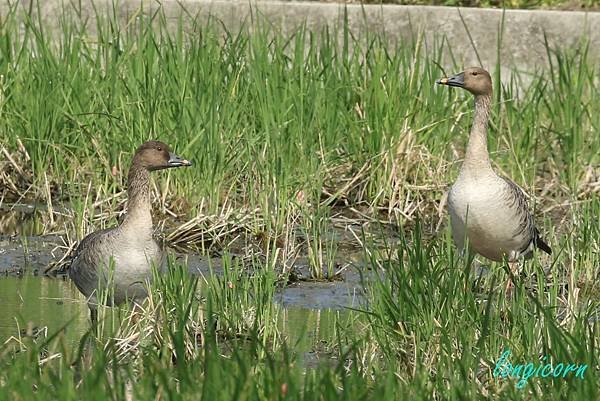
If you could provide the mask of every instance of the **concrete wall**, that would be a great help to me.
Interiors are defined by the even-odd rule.
[[[143,6],[143,13],[148,15],[161,6],[171,26],[175,26],[182,15],[185,21],[195,17],[202,22],[211,16],[219,20],[231,31],[237,31],[245,21],[247,29],[253,29],[253,21],[266,19],[283,32],[290,32],[305,23],[308,28],[317,30],[325,25],[338,26],[342,23],[346,12],[351,31],[358,36],[367,29],[383,33],[392,42],[416,37],[421,31],[427,48],[439,45],[441,38],[445,37],[457,62],[466,66],[479,64],[475,47],[484,66],[490,68],[494,66],[498,57],[497,46],[500,33],[502,38],[500,54],[502,66],[530,70],[547,65],[547,56],[544,42],[546,37],[551,47],[573,48],[585,40],[589,41],[590,61],[600,63],[600,12],[529,11],[463,8],[416,6],[340,4],[333,3],[239,0],[164,0],[160,2],[144,0],[121,0],[116,3],[119,16],[125,23]],[[63,2],[51,0],[40,0],[41,17],[51,24],[55,23],[63,7]],[[80,14],[84,17],[94,17],[92,1],[82,0]],[[112,1],[98,0],[93,2],[99,10],[112,9]],[[5,15],[7,2],[3,0],[0,10]],[[21,1],[21,6],[24,10],[31,1]],[[473,40],[472,45],[467,32],[467,28]]]

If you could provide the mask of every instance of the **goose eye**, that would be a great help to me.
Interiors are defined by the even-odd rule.
[[[479,74],[476,72],[472,72],[473,77],[474,76],[477,76]]]
[[[162,151],[162,148],[161,147],[157,147],[158,152],[159,151]]]

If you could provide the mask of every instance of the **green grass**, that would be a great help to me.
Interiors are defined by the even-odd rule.
[[[159,138],[196,164],[191,169],[155,174],[158,221],[165,221],[168,208],[181,220],[209,216],[194,227],[205,231],[224,222],[228,235],[218,236],[218,250],[225,253],[224,272],[199,283],[175,265],[166,277],[156,277],[150,298],[137,318],[128,310],[110,314],[103,330],[82,338],[80,349],[67,343],[61,331],[46,338],[9,341],[0,348],[0,399],[123,399],[128,392],[136,399],[205,400],[324,400],[467,399],[598,400],[599,225],[598,171],[600,142],[600,68],[587,60],[587,49],[561,49],[547,43],[549,69],[529,72],[510,71],[497,91],[489,142],[495,167],[529,190],[540,230],[555,252],[526,264],[513,299],[504,298],[505,267],[492,263],[489,275],[475,281],[469,261],[458,258],[444,224],[438,232],[437,208],[446,186],[456,176],[471,118],[472,100],[466,93],[433,86],[434,80],[444,75],[441,50],[406,41],[394,47],[377,35],[352,38],[344,27],[313,33],[300,29],[288,38],[260,23],[253,35],[224,33],[216,25],[196,25],[169,31],[162,13],[123,26],[106,14],[98,15],[97,37],[90,37],[83,21],[64,19],[57,41],[35,21],[26,21],[23,30],[12,13],[2,19],[0,30],[0,140],[22,171],[10,163],[2,163],[1,202],[30,201],[49,205],[42,232],[58,232],[77,239],[99,226],[114,224],[123,206],[126,171],[133,151],[144,139]],[[345,250],[332,226],[341,222],[370,223],[357,236],[364,258],[365,304],[335,320],[332,338],[319,345],[324,361],[318,368],[306,368],[299,333],[284,332],[273,298],[299,240],[315,277],[329,276]],[[589,364],[584,380],[531,378],[524,389],[516,389],[514,380],[493,378],[494,363],[507,348],[514,363],[536,362],[543,356],[555,362]],[[227,257],[240,230],[246,232],[244,258]],[[543,269],[549,267],[553,278],[543,280]]]
[[[457,259],[448,237],[425,244],[417,233],[402,239],[400,248],[388,249],[388,257],[370,261],[378,274],[369,281],[365,311],[350,311],[333,323],[334,332],[325,349],[320,348],[322,364],[307,369],[302,359],[306,348],[298,347],[300,332],[282,333],[273,312],[272,284],[266,275],[239,274],[234,264],[227,268],[224,276],[215,276],[200,286],[184,267],[172,265],[167,275],[156,277],[151,296],[141,311],[122,311],[116,325],[108,326],[97,336],[84,334],[78,348],[68,344],[63,332],[38,339],[23,337],[20,342],[8,341],[0,350],[0,396],[13,399],[124,399],[125,394],[133,394],[135,399],[212,400],[249,399],[349,400],[442,399],[446,400],[487,399],[594,400],[598,398],[597,324],[589,320],[598,303],[581,302],[571,304],[570,316],[564,318],[565,306],[558,301],[561,295],[572,297],[574,293],[555,280],[543,291],[532,291],[535,285],[544,284],[539,263],[529,268],[539,276],[517,281],[518,287],[513,299],[505,299],[502,291],[504,275],[501,269],[474,283],[465,261]],[[493,378],[497,358],[508,348],[513,363],[539,362],[544,355],[548,361],[589,365],[584,378],[548,379],[530,378],[523,389],[516,388],[517,380]]]
[[[434,87],[434,80],[444,74],[438,67],[443,55],[435,46],[426,53],[420,44],[402,42],[392,49],[383,38],[367,34],[365,38],[352,38],[343,30],[341,47],[336,44],[336,32],[310,33],[301,29],[289,37],[276,36],[264,25],[253,36],[221,34],[215,28],[193,25],[170,34],[160,13],[151,21],[140,15],[141,22],[124,27],[100,14],[96,39],[86,35],[86,24],[76,20],[63,23],[58,44],[32,21],[26,24],[25,35],[18,36],[17,18],[9,16],[3,20],[0,69],[3,87],[0,107],[2,142],[13,152],[22,142],[31,160],[19,160],[30,177],[22,178],[22,193],[33,183],[24,198],[48,203],[48,192],[55,202],[76,202],[86,198],[89,180],[93,181],[88,202],[104,199],[123,190],[132,152],[144,140],[158,137],[195,162],[195,168],[160,174],[159,196],[186,198],[192,209],[203,199],[204,212],[217,212],[225,202],[237,209],[258,210],[267,232],[279,234],[287,214],[301,193],[307,205],[345,201],[388,211],[407,211],[408,198],[419,200],[424,211],[437,200],[431,190],[412,189],[410,185],[440,190],[456,173],[454,147],[462,150],[470,119],[471,99],[464,93]],[[491,150],[498,167],[525,187],[536,187],[536,177],[553,184],[554,200],[570,200],[588,189],[586,174],[598,161],[600,114],[597,68],[587,61],[587,51],[565,53],[548,46],[551,70],[525,74],[512,72],[497,91],[499,101],[491,134]],[[123,195],[107,203],[113,208],[124,199]],[[524,79],[532,83],[519,94]],[[9,191],[7,199],[21,196]]]

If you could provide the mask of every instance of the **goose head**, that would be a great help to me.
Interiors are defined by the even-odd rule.
[[[142,167],[150,171],[179,167],[189,166],[193,165],[190,161],[182,158],[177,155],[170,150],[169,146],[162,142],[158,141],[149,141],[144,143],[137,149],[133,159],[133,163]]]
[[[450,77],[445,77],[436,81],[437,84],[463,88],[476,96],[487,95],[492,95],[492,82],[490,74],[485,69],[478,67],[471,67],[466,69],[462,72]]]

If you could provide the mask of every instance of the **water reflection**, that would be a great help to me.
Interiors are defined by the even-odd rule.
[[[54,333],[66,325],[65,336],[69,342],[75,343],[89,327],[88,314],[88,308],[81,300],[76,288],[68,280],[43,278],[25,274],[23,277],[4,277],[0,279],[0,341],[4,342],[12,336],[18,336],[28,328],[47,329],[47,333]]]
[[[15,204],[9,205],[0,203],[0,232],[4,235],[20,235],[33,236],[43,234],[46,230],[44,219],[48,213],[45,205],[33,204]]]
[[[291,307],[287,308],[282,308],[279,315],[281,331],[285,334],[288,345],[293,349],[301,353],[303,362],[306,367],[314,368],[324,363],[329,365],[333,365],[337,364],[336,351],[331,345],[335,343],[336,328],[338,324],[343,324],[349,318],[350,314],[347,310],[317,309],[309,309],[298,307]]]
[[[27,275],[20,277],[9,276],[0,278],[0,344],[14,336],[24,335],[28,328],[34,332],[41,331],[51,335],[64,328],[65,343],[76,346],[85,332],[90,328],[89,311],[83,299],[70,280]],[[303,353],[306,366],[315,366],[323,361],[332,361],[328,345],[334,341],[336,324],[349,315],[346,310],[318,309],[310,309],[294,306],[285,307],[279,303],[279,328],[286,338],[289,345],[297,351]]]

